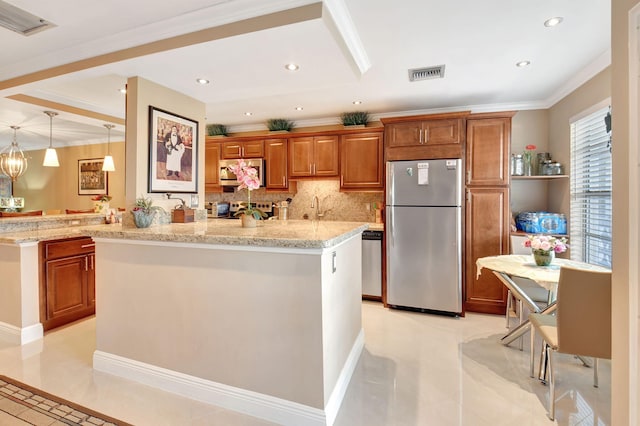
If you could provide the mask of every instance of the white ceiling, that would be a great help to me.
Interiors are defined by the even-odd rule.
[[[49,144],[49,118],[42,112],[49,108],[5,98],[21,94],[124,119],[125,96],[118,92],[130,77],[139,76],[196,98],[207,105],[207,123],[224,123],[234,131],[262,129],[267,118],[289,118],[299,126],[336,123],[341,111],[366,110],[376,117],[453,110],[489,111],[494,110],[547,108],[610,63],[610,0],[544,0],[532,1],[482,0],[324,0],[323,17],[148,55],[21,85],[6,82],[29,73],[175,36],[313,3],[309,0],[185,0],[161,3],[156,0],[6,0],[12,4],[58,25],[54,28],[26,37],[0,27],[0,148],[11,142],[11,125],[19,125],[18,142],[25,149],[41,148]],[[52,108],[61,113],[53,122],[54,145],[105,142],[104,121]],[[444,79],[408,82],[408,69],[446,64]],[[545,28],[544,20],[558,15],[565,19],[558,27]],[[112,133],[112,141],[123,140],[124,128],[120,124]],[[288,61],[300,64],[300,71],[290,72],[283,67]],[[199,76],[212,81],[204,87],[194,82]],[[531,66],[518,69],[516,61],[531,60]],[[366,65],[371,65],[363,73],[357,66],[358,60]],[[352,105],[353,100],[361,100],[363,105]]]

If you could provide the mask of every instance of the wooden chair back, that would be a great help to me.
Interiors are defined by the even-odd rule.
[[[70,214],[89,213],[94,213],[94,209],[67,209],[65,210],[66,214]]]
[[[557,316],[558,352],[594,357],[604,359],[611,359],[611,273],[580,270],[564,267],[560,270],[557,298]]]
[[[42,214],[42,210],[32,210],[34,211],[16,212],[0,212],[0,217],[15,217],[34,216],[41,216]]]

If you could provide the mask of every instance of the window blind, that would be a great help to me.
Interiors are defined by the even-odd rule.
[[[609,134],[606,130],[605,117],[608,111],[608,106],[571,123],[571,154],[570,195],[571,199],[570,216],[570,242],[572,259],[611,268],[612,203],[612,162],[609,144]]]

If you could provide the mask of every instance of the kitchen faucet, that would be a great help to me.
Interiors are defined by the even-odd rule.
[[[331,210],[332,209],[328,209],[323,212],[321,211],[320,206],[320,202],[317,196],[318,195],[314,195],[312,199],[311,207],[312,209],[316,208],[316,219],[319,219],[323,217],[327,212]],[[326,196],[325,199],[327,198]]]

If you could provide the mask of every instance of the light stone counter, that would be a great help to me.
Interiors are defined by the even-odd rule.
[[[367,228],[370,224],[357,222],[313,221],[308,220],[288,221],[259,221],[257,228],[242,228],[239,220],[217,219],[210,219],[205,222],[197,222],[185,224],[174,223],[165,225],[152,226],[144,229],[132,228],[124,228],[120,225],[110,225],[90,227],[83,227],[82,232],[87,235],[99,238],[209,244],[288,248],[325,248],[332,247],[360,233]]]

